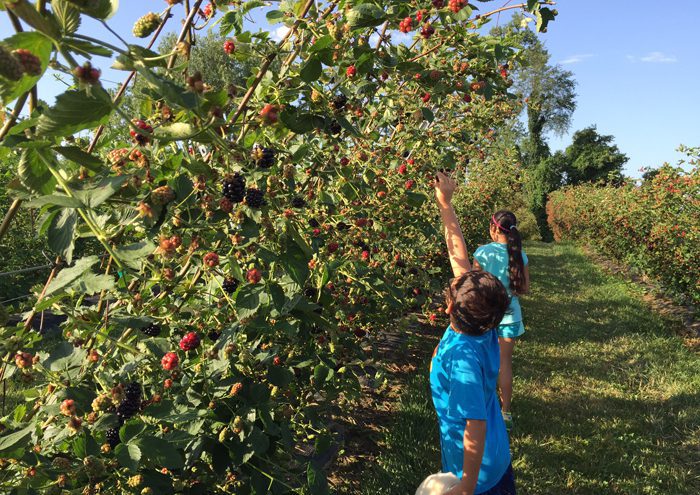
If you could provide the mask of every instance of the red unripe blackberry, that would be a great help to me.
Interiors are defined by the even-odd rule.
[[[164,379],[163,385],[165,389],[169,389],[171,388],[173,384],[173,380],[169,378],[165,380]]]
[[[161,361],[162,367],[166,370],[170,371],[174,369],[178,366],[179,362],[179,358],[175,352],[167,352],[163,357]]]
[[[425,93],[421,98],[424,103],[427,103],[431,98],[431,94],[429,93]]]
[[[203,17],[207,18],[211,17],[214,13],[215,9],[215,7],[212,3],[208,3],[200,12]]]
[[[432,6],[438,9],[444,7],[444,0],[432,0]]]
[[[466,103],[470,103],[472,100],[472,99],[471,95],[467,94],[463,98]]]
[[[130,130],[130,134],[134,142],[140,145],[144,145],[149,143],[150,139],[147,135],[152,133],[153,131],[152,127],[141,119],[136,119],[132,121],[133,125],[144,132],[142,134],[133,129]]]
[[[264,124],[271,125],[277,123],[278,117],[279,107],[276,105],[266,104],[260,112],[260,118],[262,119]]]
[[[361,256],[364,261],[368,261],[370,258],[370,252],[366,250],[363,250]]]
[[[397,172],[400,174],[405,175],[407,172],[407,166],[406,164],[402,164],[398,167]]]
[[[339,244],[336,242],[330,242],[327,247],[327,251],[332,254],[332,253],[336,252],[339,248]]]
[[[357,71],[356,72],[356,68],[354,65],[350,65],[346,70],[346,76],[351,78],[355,76]]]
[[[423,38],[426,39],[430,38],[434,33],[435,31],[434,27],[429,23],[426,23],[421,29],[420,33]]]
[[[262,275],[260,271],[256,268],[254,268],[247,271],[246,278],[247,281],[252,284],[256,284],[260,282]]]
[[[349,163],[350,162],[348,158],[346,157],[342,157],[340,161],[341,166],[347,166]]]
[[[405,188],[408,190],[412,189],[414,187],[415,183],[415,181],[411,179],[410,179],[405,182]]]
[[[364,218],[357,218],[355,221],[355,226],[359,227],[357,228],[362,228],[366,226],[368,222],[368,219],[363,217]]]
[[[403,33],[407,33],[411,31],[412,29],[412,19],[410,16],[405,18],[399,23],[399,31]]]
[[[17,49],[12,52],[15,57],[19,62],[23,69],[23,72],[31,76],[37,76],[41,75],[41,62],[39,58],[26,49]]]
[[[203,257],[203,261],[205,265],[211,268],[216,267],[219,263],[219,257],[217,253],[213,252],[209,252]]]
[[[201,341],[199,335],[195,332],[189,332],[181,339],[179,343],[179,347],[184,351],[190,351],[195,349],[199,347]]]
[[[275,356],[273,359],[273,365],[278,366],[280,366],[282,363],[281,359],[279,356]]]
[[[141,329],[142,332],[147,335],[153,337],[160,335],[161,329],[161,328],[157,323],[152,323],[147,326]]]
[[[449,0],[448,5],[448,7],[452,12],[457,13],[463,9],[466,6],[467,2],[466,0]]]
[[[231,40],[226,40],[223,45],[224,52],[230,55],[231,54],[235,51],[235,43]]]

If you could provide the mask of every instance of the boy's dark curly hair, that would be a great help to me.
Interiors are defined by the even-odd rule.
[[[510,303],[510,298],[503,284],[493,275],[487,272],[479,270],[472,270],[450,281],[446,293],[448,302],[453,301],[453,306],[450,316],[451,325],[454,330],[471,335],[481,335],[494,328],[500,323]]]

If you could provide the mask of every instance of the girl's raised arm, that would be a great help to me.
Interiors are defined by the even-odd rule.
[[[471,270],[466,244],[455,212],[451,202],[452,197],[457,185],[454,180],[439,171],[436,176],[435,187],[436,200],[438,205],[445,230],[445,235],[450,261],[455,278]]]

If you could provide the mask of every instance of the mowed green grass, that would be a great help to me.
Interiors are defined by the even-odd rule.
[[[700,493],[700,357],[686,348],[674,332],[674,324],[651,312],[642,301],[638,287],[602,272],[573,245],[531,243],[526,248],[531,264],[532,292],[523,302],[527,332],[516,348],[514,363],[515,383],[513,410],[516,425],[510,439],[519,494],[643,494],[676,495]],[[388,424],[378,463],[367,469],[363,494],[411,494],[424,476],[439,470],[439,441],[429,391],[426,366],[433,348],[425,349],[426,371],[408,382],[395,411],[393,424]]]

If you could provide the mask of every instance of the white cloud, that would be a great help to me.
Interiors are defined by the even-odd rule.
[[[289,32],[290,28],[286,26],[282,25],[272,32],[271,39],[275,41],[281,41],[284,36]]]
[[[662,52],[658,51],[653,51],[644,56],[639,58],[640,62],[652,63],[673,63],[677,62],[677,58],[673,55],[668,55]]]
[[[585,60],[594,56],[594,54],[576,54],[568,57],[560,62],[560,63],[564,65],[571,64],[579,63]]]

